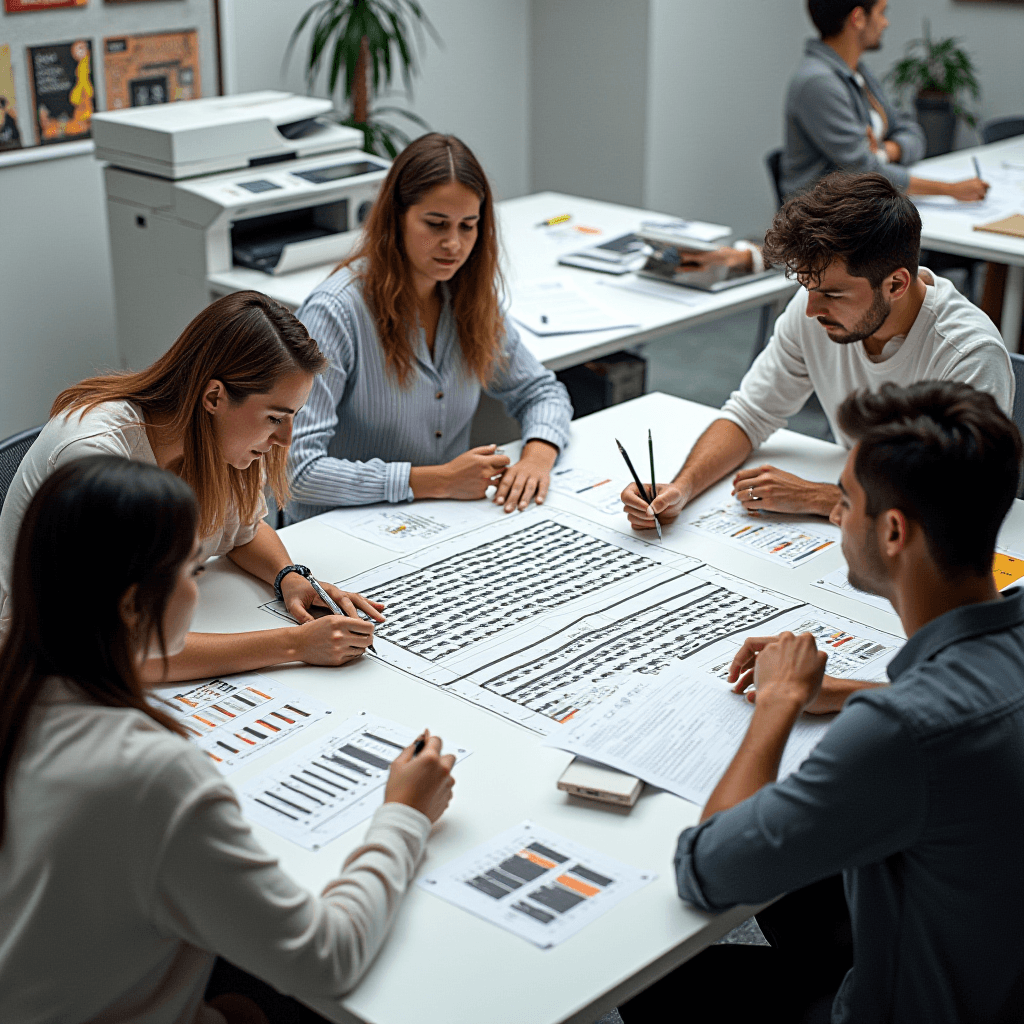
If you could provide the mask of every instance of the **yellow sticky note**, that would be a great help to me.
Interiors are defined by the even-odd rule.
[[[993,574],[997,589],[1002,590],[1024,577],[1024,559],[997,552],[994,557],[993,568]]]

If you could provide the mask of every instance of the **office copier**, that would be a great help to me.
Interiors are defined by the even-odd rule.
[[[103,162],[114,280],[119,357],[124,368],[142,369],[166,351],[191,319],[214,298],[227,292],[269,284],[276,278],[318,266],[320,278],[352,249],[390,163],[360,150],[362,133],[324,118],[332,103],[272,90],[250,94],[194,100],[94,114],[92,128],[97,158]]]

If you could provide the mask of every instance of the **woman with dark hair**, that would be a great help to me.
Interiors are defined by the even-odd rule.
[[[300,322],[282,305],[255,291],[227,295],[208,306],[189,324],[171,349],[146,370],[93,377],[67,389],[54,401],[50,419],[20,465],[0,511],[0,637],[7,630],[12,610],[11,566],[19,524],[32,497],[51,472],[85,455],[107,453],[169,469],[191,486],[198,499],[202,558],[222,555],[275,588],[299,626],[237,634],[190,634],[182,652],[142,670],[145,679],[164,678],[172,681],[247,671],[289,661],[336,665],[358,658],[372,641],[373,623],[357,615],[359,611],[380,622],[382,606],[322,583],[345,614],[315,619],[309,609],[316,596],[303,567],[294,567],[280,538],[265,521],[264,486],[269,484],[281,506],[288,500],[286,457],[294,419],[326,361]],[[107,556],[120,557],[116,546]]]
[[[337,998],[355,984],[378,952],[422,855],[430,829],[451,800],[453,756],[440,754],[441,741],[430,735],[418,756],[411,745],[397,759],[364,841],[318,898],[297,885],[257,843],[230,788],[200,750],[184,738],[174,720],[147,702],[140,666],[172,657],[183,648],[198,597],[196,577],[202,570],[201,507],[185,481],[153,466],[103,454],[74,460],[44,481],[24,512],[13,561],[14,610],[0,658],[0,1021],[77,1021],[161,1024],[220,1024],[267,1019],[238,995],[203,1003],[204,990],[217,954],[281,990],[307,999]],[[69,616],[53,614],[54,585],[71,579],[87,595]]]
[[[494,481],[495,499],[510,512],[544,500],[554,459],[567,442],[572,409],[565,389],[524,347],[512,322],[501,313],[498,244],[492,195],[485,173],[469,149],[456,137],[432,133],[415,140],[393,163],[365,226],[360,246],[307,299],[298,314],[329,360],[329,368],[316,380],[309,402],[296,419],[294,444],[289,459],[294,518],[305,518],[335,506],[428,498],[481,499]],[[515,466],[492,445],[468,450],[471,421],[482,390],[502,401],[509,414],[521,422],[524,447]]]

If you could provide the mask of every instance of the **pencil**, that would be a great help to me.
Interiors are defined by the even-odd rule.
[[[651,473],[651,497],[652,503],[656,495],[656,476],[654,462],[652,434],[650,427],[648,433],[650,467]],[[655,521],[659,540],[662,539],[662,530],[660,522],[655,515]]]
[[[972,160],[975,171],[976,177],[977,179],[981,180],[982,176],[979,163],[977,157],[972,156]]]
[[[653,501],[653,497],[648,498],[646,487],[641,483],[639,478],[627,453],[619,440],[616,437],[615,442],[629,470],[638,489],[639,495],[649,501]],[[660,523],[655,515],[654,517],[658,527],[660,536]]]

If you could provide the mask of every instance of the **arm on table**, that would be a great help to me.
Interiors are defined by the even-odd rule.
[[[939,195],[950,196],[961,202],[972,202],[984,200],[990,187],[988,183],[978,178],[970,178],[955,182],[946,182],[914,177],[910,177],[907,192],[911,195]]]

